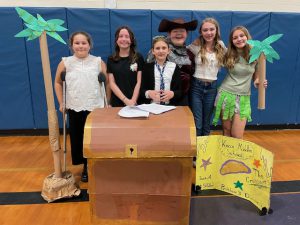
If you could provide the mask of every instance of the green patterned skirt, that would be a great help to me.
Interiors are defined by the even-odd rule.
[[[239,114],[241,119],[247,119],[248,123],[252,121],[251,117],[251,113],[250,96],[248,95],[238,95],[227,92],[223,90],[219,90],[218,94],[215,101],[215,107],[214,112],[213,125],[217,125],[219,118],[222,120],[226,120],[230,119],[231,120],[233,118],[234,114]]]

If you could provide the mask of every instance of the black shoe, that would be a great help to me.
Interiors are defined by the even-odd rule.
[[[84,168],[82,173],[81,180],[83,182],[88,182],[88,175],[87,170],[88,169]]]

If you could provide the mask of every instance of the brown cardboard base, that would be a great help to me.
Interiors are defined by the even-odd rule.
[[[89,186],[91,213],[93,224],[103,224],[107,225],[111,224],[150,225],[187,225],[189,221],[190,198],[192,171],[192,158],[171,158],[127,159],[89,159]]]
[[[93,224],[106,224],[110,222],[109,224],[116,224],[113,222],[119,221],[119,224],[148,224],[163,225],[170,224],[175,225],[188,224],[190,196],[180,197],[182,196],[163,196],[159,195],[155,196],[147,195],[121,195],[115,194],[113,195],[90,195],[90,197],[95,199],[92,209],[92,220]]]

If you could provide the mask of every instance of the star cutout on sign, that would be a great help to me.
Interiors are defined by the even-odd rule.
[[[261,160],[258,160],[254,159],[253,166],[254,164],[256,168],[259,168],[261,166],[260,161]]]
[[[233,184],[235,184],[235,188],[241,188],[239,189],[243,190],[242,185],[243,187],[243,182],[242,184],[239,180],[235,183]]]
[[[202,166],[201,164],[200,168],[203,167],[204,167],[204,170],[206,170],[207,166],[213,163],[210,162],[211,157],[210,156],[207,160],[203,159],[202,160]]]

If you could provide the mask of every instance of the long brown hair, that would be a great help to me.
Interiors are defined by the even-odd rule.
[[[214,39],[213,50],[216,54],[217,62],[218,60],[218,64],[220,67],[223,63],[225,52],[224,45],[223,47],[220,43],[221,41],[220,28],[219,24],[216,19],[212,18],[208,17],[210,18],[205,18],[202,22],[200,26],[199,31],[200,36],[193,42],[193,44],[201,47],[198,54],[200,55],[201,59],[201,60],[204,64],[207,63],[206,52],[206,42],[201,33],[202,29],[204,23],[209,23],[214,24],[214,25],[216,29],[216,34]]]
[[[236,47],[233,43],[233,33],[238,30],[242,31],[246,36],[248,40],[252,39],[252,38],[248,30],[243,26],[237,26],[233,28],[229,36],[228,50],[227,51],[225,57],[224,64],[227,68],[231,69],[235,66],[233,65],[238,62],[240,56],[241,56],[247,61],[249,61],[250,55],[250,50],[251,48],[249,44],[247,42],[246,44],[242,50],[242,51],[243,52],[239,53]]]
[[[118,61],[120,58],[120,49],[117,43],[118,37],[119,39],[119,34],[122,29],[126,29],[128,31],[131,43],[130,48],[129,54],[129,58],[130,58],[132,63],[134,63],[136,62],[138,57],[136,49],[136,43],[135,39],[134,34],[131,29],[127,26],[122,26],[118,28],[115,33],[115,51],[111,57],[110,58],[115,61]]]

